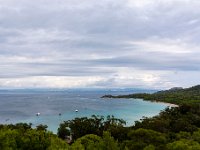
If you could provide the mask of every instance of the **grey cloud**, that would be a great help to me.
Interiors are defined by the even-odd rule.
[[[120,57],[112,59],[101,59],[94,61],[91,62],[99,66],[119,67],[123,67],[123,66],[141,69],[148,70],[163,70],[167,71],[171,70],[184,71],[200,70],[200,65],[199,67],[200,61],[200,60],[186,59],[188,60],[177,60],[169,57],[167,61],[165,57],[163,60],[161,56],[161,58],[158,58],[158,55],[154,56],[150,55],[148,56],[144,56],[144,58],[132,57]],[[148,58],[149,57],[151,58]]]
[[[144,5],[138,0],[142,6],[130,5],[128,0],[104,0],[100,1],[86,0],[82,1],[78,0],[40,0],[36,1],[26,0],[21,0],[17,1],[11,0],[4,1],[0,0],[0,56],[5,61],[0,63],[0,78],[11,77],[9,78],[31,76],[95,76],[108,77],[109,79],[106,83],[114,86],[115,81],[109,77],[117,73],[115,69],[119,67],[130,68],[134,68],[139,70],[166,71],[183,71],[187,72],[200,70],[199,66],[200,62],[198,49],[200,49],[199,41],[200,29],[199,31],[200,19],[199,2],[195,0],[188,1],[186,0],[181,1],[179,0],[159,1],[153,0],[149,3]],[[180,40],[175,45],[180,46],[180,52],[182,48],[187,48],[191,51],[187,54],[181,53],[166,53],[172,49],[166,49],[163,51],[155,52],[152,47],[134,44],[130,45],[129,41],[148,41],[160,44],[161,40],[171,39],[171,42],[166,42],[163,46],[174,44],[172,41]],[[17,59],[14,57],[21,57],[26,60]],[[44,59],[44,62],[37,61],[40,58]],[[142,85],[139,83],[132,83],[135,85]],[[102,81],[98,81],[103,85]]]

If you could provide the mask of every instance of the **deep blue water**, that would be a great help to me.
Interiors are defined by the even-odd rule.
[[[69,89],[67,90],[0,90],[0,123],[13,123],[22,122],[33,123],[33,126],[37,126],[39,124],[44,124],[48,125],[50,130],[56,133],[59,123],[65,120],[72,119],[76,117],[90,116],[94,114],[97,115],[101,115],[105,116],[109,115],[113,115],[118,118],[124,119],[127,123],[127,125],[132,125],[135,121],[140,119],[144,116],[153,116],[158,114],[162,110],[168,106],[168,104],[158,103],[154,103],[146,101],[139,99],[101,99],[100,97],[106,94],[111,94],[115,95],[122,94],[127,94],[139,92],[154,92],[149,90],[127,89],[116,89],[112,90],[100,89]],[[36,116],[37,111],[41,113],[41,116]],[[60,112],[62,115],[58,116]],[[79,112],[75,112],[76,109]]]

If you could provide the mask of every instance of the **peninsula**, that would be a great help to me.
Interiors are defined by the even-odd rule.
[[[200,85],[196,85],[189,88],[182,88],[178,87],[172,88],[168,90],[159,91],[151,94],[147,93],[138,93],[126,95],[116,95],[118,96],[110,95],[105,95],[100,98],[139,98],[144,100],[160,102],[163,102],[175,104],[183,104],[196,103],[200,103]]]

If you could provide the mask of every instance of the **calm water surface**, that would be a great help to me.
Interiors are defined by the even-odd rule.
[[[168,104],[158,103],[154,103],[137,99],[103,99],[99,98],[103,95],[108,94],[118,95],[119,94],[127,94],[139,92],[153,92],[149,90],[141,90],[131,89],[121,90],[123,89],[107,90],[102,89],[100,90],[94,89],[87,90],[78,89],[74,90],[0,90],[0,124],[22,122],[33,123],[33,126],[36,126],[40,124],[47,124],[50,130],[56,133],[59,123],[65,120],[72,119],[76,117],[90,116],[94,114],[97,115],[101,115],[105,116],[109,115],[113,115],[118,118],[121,118],[127,121],[127,125],[132,125],[135,121],[140,119],[144,116],[148,117],[156,115],[162,110],[168,106]],[[35,116],[38,111],[41,115],[39,116]],[[60,112],[62,115],[58,116]],[[75,112],[76,109],[79,112]]]

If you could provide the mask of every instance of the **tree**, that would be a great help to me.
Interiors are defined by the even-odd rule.
[[[119,146],[117,142],[114,139],[109,132],[103,132],[103,136],[102,138],[96,135],[92,134],[86,135],[76,140],[75,143],[72,144],[71,148],[72,150],[75,149],[92,150],[119,150]]]
[[[115,118],[114,116],[107,116],[106,120],[105,121],[103,116],[96,116],[94,115],[89,118],[85,117],[80,118],[76,118],[72,120],[64,121],[64,123],[61,123],[58,129],[58,136],[64,139],[65,139],[65,137],[71,133],[73,135],[73,139],[75,139],[75,140],[85,135],[90,134],[95,134],[99,136],[101,136],[103,135],[103,131],[110,131],[112,136],[112,133],[115,134],[116,129],[122,129],[125,122],[124,120]]]
[[[143,129],[141,128],[136,130],[132,130],[128,133],[128,137],[132,140],[127,141],[127,144],[128,148],[133,149],[138,149],[136,150],[143,149],[147,146],[151,144],[152,145],[157,147],[161,147],[160,148],[164,146],[165,145],[167,141],[165,135],[161,133],[151,130],[147,129]]]
[[[41,124],[37,126],[36,129],[36,130],[41,131],[47,131],[48,126],[47,125],[43,125]]]
[[[167,149],[170,150],[200,150],[200,144],[197,142],[190,140],[183,139],[181,140],[172,142],[172,143],[167,144]]]

